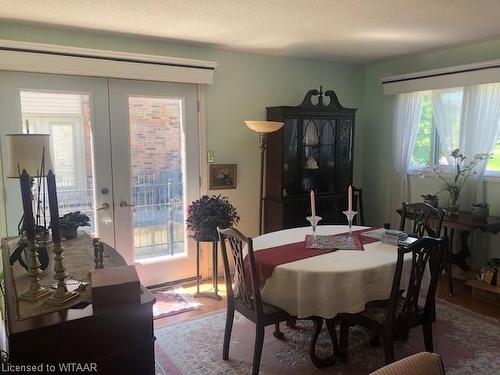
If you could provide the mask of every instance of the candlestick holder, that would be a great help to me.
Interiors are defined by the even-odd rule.
[[[61,306],[78,297],[79,293],[75,291],[70,292],[67,288],[65,281],[69,276],[64,267],[63,262],[64,257],[63,254],[64,249],[59,241],[53,243],[53,252],[55,255],[54,262],[54,278],[57,282],[57,286],[55,292],[44,302],[51,305]]]
[[[38,254],[36,245],[34,240],[29,240],[28,247],[28,253],[27,257],[28,267],[28,275],[30,279],[30,286],[29,290],[22,294],[19,298],[19,300],[29,302],[35,302],[46,297],[50,294],[50,291],[41,286],[40,279],[40,275],[42,272],[40,268],[40,263],[38,259]]]
[[[349,233],[350,235],[352,232],[352,223],[355,216],[358,212],[356,211],[350,210],[346,210],[348,211],[343,211],[343,214],[346,215],[347,219],[348,219]]]
[[[316,238],[316,229],[317,225],[322,219],[322,217],[318,216],[309,216],[305,218],[311,223],[311,224],[313,232],[313,238]]]

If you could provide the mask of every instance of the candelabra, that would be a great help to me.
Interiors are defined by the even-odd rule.
[[[313,237],[315,240],[316,236],[316,231],[317,225],[322,219],[322,217],[318,216],[309,216],[305,218],[311,223],[313,233]]]
[[[354,218],[357,213],[357,211],[349,210],[345,211],[343,211],[344,215],[346,215],[346,216],[348,220],[349,232],[351,235],[352,231],[352,223]]]
[[[37,249],[35,241],[36,235],[35,224],[33,216],[32,198],[31,191],[31,178],[24,169],[20,176],[21,191],[24,215],[24,227],[28,244],[28,252],[27,256],[28,268],[28,275],[30,279],[30,288],[19,297],[20,300],[30,302],[35,302],[46,297],[50,292],[41,286],[40,281],[41,272]]]
[[[54,278],[57,282],[57,286],[55,291],[45,302],[49,304],[58,306],[63,305],[78,297],[79,293],[75,291],[68,291],[65,281],[69,276],[65,269],[63,262],[64,257],[63,255],[64,249],[61,243],[61,238],[59,222],[59,216],[56,189],[55,177],[52,171],[50,170],[47,175],[47,187],[49,198],[49,206],[51,221],[53,248],[53,252],[55,255],[54,262]]]

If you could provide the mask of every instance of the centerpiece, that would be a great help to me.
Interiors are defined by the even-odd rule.
[[[219,195],[210,196],[205,195],[193,202],[188,208],[187,227],[191,233],[191,237],[199,241],[214,241],[218,240],[217,227],[222,228],[228,228],[239,222],[240,218],[235,208],[226,197]]]
[[[442,180],[443,184],[442,189],[437,192],[446,191],[450,194],[450,199],[447,211],[447,214],[451,216],[457,214],[460,208],[459,201],[461,191],[471,174],[477,174],[476,169],[478,165],[491,157],[491,155],[487,153],[482,153],[474,155],[472,159],[468,162],[466,161],[467,157],[461,153],[459,149],[454,149],[451,154],[452,162],[451,168],[437,166],[432,167],[429,171],[425,171],[419,174],[423,178],[426,174],[430,174],[436,176]],[[452,172],[450,174],[450,168]]]

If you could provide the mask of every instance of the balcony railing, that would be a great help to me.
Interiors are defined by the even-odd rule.
[[[161,256],[181,254],[185,251],[184,244],[185,223],[182,180],[178,172],[174,177],[168,178],[151,174],[136,176],[132,188],[134,241],[135,255],[137,260]],[[58,199],[60,215],[79,210],[90,218],[91,229],[95,228],[94,216],[93,189],[71,188],[58,181]],[[48,224],[48,206],[46,212]]]

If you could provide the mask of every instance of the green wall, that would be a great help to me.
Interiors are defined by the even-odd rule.
[[[213,84],[207,88],[207,149],[215,152],[216,163],[238,163],[238,187],[234,190],[216,191],[228,196],[236,206],[241,216],[240,230],[249,235],[257,235],[259,160],[258,135],[244,127],[243,121],[250,119],[265,119],[265,106],[298,105],[308,89],[318,88],[321,83],[324,88],[335,90],[342,104],[347,107],[361,107],[362,97],[363,71],[361,67],[309,59],[301,59],[226,51],[210,47],[166,42],[161,40],[74,30],[63,30],[39,26],[7,23],[0,23],[0,39],[38,42],[101,49],[211,60],[218,63]],[[355,178],[357,184],[361,184],[362,124],[358,122],[356,133],[356,155]]]
[[[389,210],[391,193],[392,155],[392,140],[394,96],[384,96],[381,81],[383,77],[406,73],[485,61],[487,60],[500,59],[500,39],[481,43],[395,59],[366,66],[364,72],[364,85],[363,90],[364,96],[361,120],[363,124],[364,135],[363,175],[365,203],[368,221],[371,225],[379,225],[385,222],[389,222],[390,216]],[[499,236],[491,236],[481,239],[479,234],[474,234],[474,251],[472,259],[473,264],[477,266],[483,263],[486,258],[494,256],[500,257]],[[438,182],[429,177],[424,180],[411,176],[411,183],[412,200],[417,201],[421,200],[420,194],[437,192],[439,186]],[[489,180],[486,184],[486,199],[491,205],[491,214],[500,216],[500,180]],[[443,193],[440,197],[442,204],[449,198]]]

